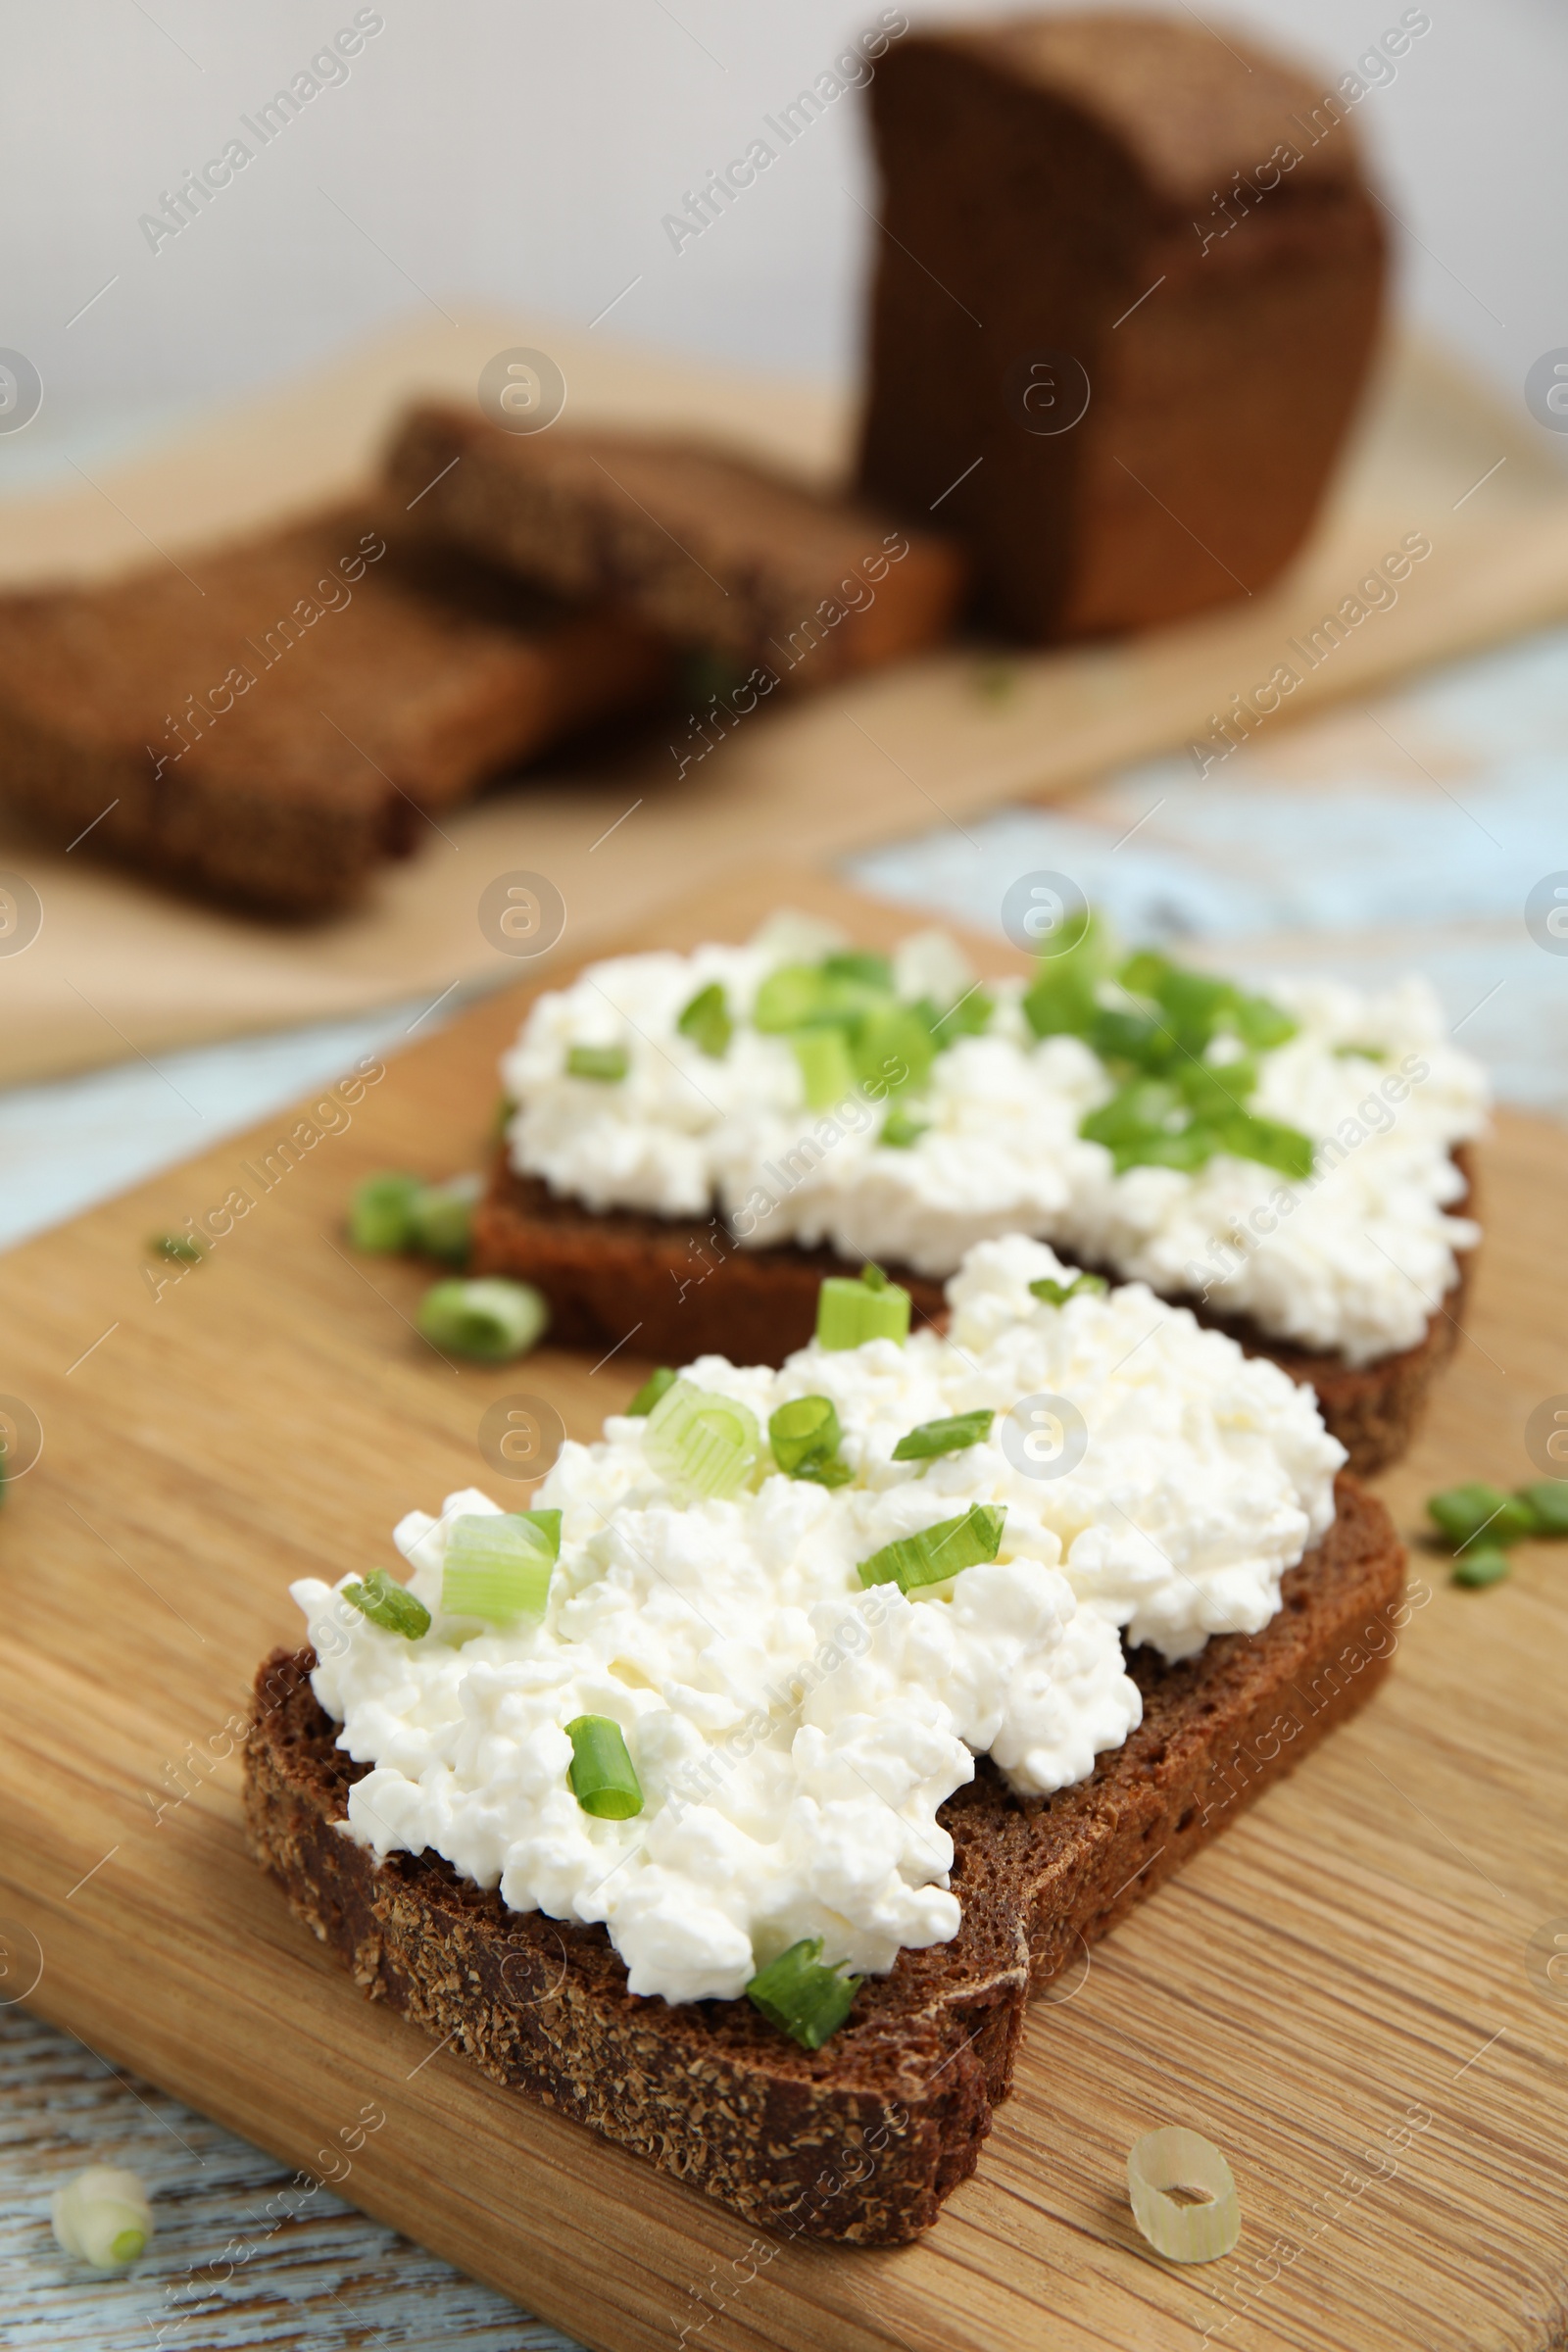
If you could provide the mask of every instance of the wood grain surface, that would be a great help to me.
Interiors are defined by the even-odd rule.
[[[545,1349],[513,1368],[450,1367],[413,1334],[417,1269],[349,1253],[340,1223],[350,1185],[380,1164],[443,1172],[475,1161],[494,1099],[494,1057],[520,1010],[514,994],[398,1059],[268,1191],[250,1180],[293,1127],[287,1115],[10,1255],[0,1267],[11,1391],[42,1427],[42,1455],[13,1489],[0,1534],[8,1640],[0,1656],[0,1910],[9,1968],[40,1968],[30,2005],[83,2038],[596,2347],[958,2348],[1298,2347],[1301,2352],[1548,2352],[1568,2324],[1562,2140],[1568,2101],[1568,2014],[1530,1967],[1531,1936],[1568,1923],[1558,1796],[1568,1738],[1558,1694],[1568,1618],[1562,1549],[1522,1547],[1509,1582],[1483,1594],[1455,1591],[1436,1554],[1413,1554],[1413,1607],[1391,1681],[1369,1708],[1138,1914],[1028,2026],[1016,2083],[970,2181],[920,2246],[867,2253],[771,2241],[629,2156],[505,2092],[358,1993],[288,1915],[240,1843],[237,1755],[221,1753],[261,1651],[299,1633],[287,1581],[388,1560],[395,1518],[489,1472],[477,1449],[480,1418],[503,1395],[540,1396],[583,1438],[643,1375],[631,1343],[601,1366]],[[1406,1529],[1440,1479],[1531,1476],[1521,1435],[1530,1410],[1567,1385],[1558,1225],[1568,1140],[1543,1123],[1504,1118],[1484,1161],[1489,1232],[1471,1325],[1413,1460],[1382,1485]],[[1160,2263],[1135,2233],[1125,2198],[1125,2151],[1140,2132],[1179,2120],[1228,2151],[1245,2210],[1242,2244],[1225,2263],[1183,2271]],[[670,943],[742,933],[778,899],[848,911],[868,942],[897,937],[906,918],[802,875],[745,874],[650,927]],[[155,1298],[142,1271],[143,1241],[244,1186],[257,1202],[202,1267]],[[361,2139],[368,2105],[387,2120]]]
[[[817,696],[771,698],[703,755],[686,716],[543,764],[423,835],[415,857],[378,876],[363,904],[331,922],[290,927],[210,909],[94,860],[90,837],[68,854],[0,819],[0,870],[21,873],[42,900],[43,929],[24,954],[0,954],[0,1082],[91,1066],[135,1052],[344,1014],[462,981],[496,986],[514,976],[475,918],[481,893],[496,875],[522,868],[549,875],[567,905],[567,956],[745,861],[794,855],[821,858],[1026,797],[1054,798],[1108,767],[1182,746],[1287,662],[1302,675],[1271,726],[1568,612],[1568,481],[1514,419],[1428,350],[1394,343],[1312,537],[1282,581],[1246,591],[1194,621],[1117,641],[1025,655],[958,645]],[[0,446],[0,584],[93,573],[176,556],[198,592],[203,542],[344,493],[374,464],[397,407],[420,389],[468,398],[486,358],[513,345],[545,345],[565,370],[568,418],[721,434],[825,479],[843,465],[854,425],[852,398],[817,387],[675,361],[532,320],[473,317],[394,336],[181,435],[177,444],[59,491],[7,498]],[[1289,651],[1413,532],[1432,544],[1397,591],[1314,666]],[[1189,514],[1169,527],[1203,539],[1204,517]]]

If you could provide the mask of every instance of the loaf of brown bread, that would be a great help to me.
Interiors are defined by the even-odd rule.
[[[419,545],[367,509],[344,507],[93,588],[0,598],[0,796],[54,839],[70,844],[91,828],[80,854],[121,858],[168,879],[282,914],[314,913],[348,901],[381,859],[406,851],[483,781],[572,730],[657,695],[667,676],[667,653],[630,616],[567,609],[479,563]]]
[[[420,525],[564,596],[614,599],[681,646],[713,650],[740,667],[761,668],[772,683],[816,686],[916,652],[946,634],[960,594],[963,568],[954,547],[928,530],[906,530],[867,506],[826,498],[772,468],[705,442],[563,426],[519,436],[462,409],[425,405],[407,417],[389,457],[389,485]]]
[[[504,1151],[496,1161],[487,1195],[474,1213],[474,1270],[534,1283],[551,1302],[553,1336],[564,1344],[597,1350],[627,1344],[638,1355],[678,1365],[712,1351],[737,1362],[777,1364],[813,1336],[819,1284],[825,1277],[860,1271],[828,1248],[740,1248],[718,1218],[700,1225],[628,1210],[597,1212],[510,1168]],[[1347,1448],[1351,1468],[1367,1476],[1402,1455],[1419,1424],[1433,1380],[1454,1350],[1473,1251],[1459,1257],[1459,1281],[1432,1316],[1419,1344],[1360,1367],[1338,1355],[1302,1350],[1271,1338],[1248,1320],[1224,1316],[1194,1296],[1177,1301],[1236,1340],[1248,1354],[1268,1356],[1297,1381],[1315,1389],[1325,1424]],[[946,1313],[943,1284],[890,1260],[884,1271],[910,1292],[917,1318],[940,1324]],[[1473,1186],[1452,1213],[1473,1213]],[[1461,1146],[1454,1155],[1470,1178],[1469,1155]]]
[[[883,60],[869,93],[882,186],[860,468],[863,491],[916,524],[935,512],[971,554],[984,614],[1029,641],[1079,636],[1165,621],[1265,586],[1302,544],[1362,384],[1379,320],[1386,243],[1347,117],[1362,82],[1314,83],[1227,28],[1224,37],[1186,16],[1111,12],[916,30]]]
[[[776,2233],[886,2245],[927,2229],[950,2190],[973,2172],[996,2105],[1007,2095],[1029,1990],[1072,1976],[1084,1951],[1369,1696],[1388,1667],[1402,1620],[1403,1554],[1386,1510],[1348,1477],[1341,1477],[1330,1533],[1283,1581],[1284,1606],[1261,1634],[1215,1636],[1196,1658],[1171,1668],[1144,1649],[1128,1660],[1145,1697],[1143,1724],[1083,1782],[1045,1799],[1016,1800],[985,1760],[939,1815],[956,1841],[953,1881],[963,1918],[952,1943],[902,1952],[890,1975],[864,1982],[846,2025],[815,2054],[796,2045],[744,1999],[676,2005],[627,1994],[624,1969],[603,1930],[512,1911],[434,1856],[393,1855],[382,1865],[332,1827],[346,1815],[346,1788],[364,1772],[335,1747],[336,1728],[309,1688],[314,1653],[275,1651],[257,1676],[256,1724],[246,1747],[246,1817],[254,1852],[278,1877],[291,1907],[369,1993],[462,2049],[491,2078],[588,2125]]]

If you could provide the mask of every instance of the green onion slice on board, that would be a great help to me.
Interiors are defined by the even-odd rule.
[[[1232,2252],[1241,2234],[1241,2214],[1234,2177],[1223,2153],[1202,2135],[1176,2126],[1145,2134],[1133,2145],[1126,2164],[1133,2216],[1142,2234],[1165,2259],[1185,2263],[1208,2262]]]
[[[508,1361],[528,1351],[541,1339],[550,1319],[547,1302],[534,1287],[495,1275],[468,1280],[453,1279],[436,1284],[426,1294],[417,1310],[416,1323],[420,1334],[441,1351],[491,1362]]]
[[[424,1187],[421,1178],[404,1172],[386,1171],[367,1177],[355,1189],[350,1201],[349,1232],[352,1244],[360,1250],[377,1253],[395,1253],[412,1248],[415,1237],[413,1203]]]

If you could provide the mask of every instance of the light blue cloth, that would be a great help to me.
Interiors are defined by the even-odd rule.
[[[1020,875],[1039,869],[1066,874],[1129,942],[1176,943],[1261,982],[1278,970],[1329,972],[1374,987],[1417,969],[1432,979],[1460,1042],[1488,1065],[1500,1100],[1568,1116],[1568,958],[1540,947],[1524,925],[1527,895],[1543,876],[1568,868],[1568,630],[1559,628],[1415,682],[1371,709],[1363,735],[1376,751],[1358,766],[1333,739],[1341,713],[1257,738],[1201,776],[1186,755],[1139,764],[1056,809],[1011,808],[853,858],[845,870],[863,889],[998,932],[1004,894]],[[1313,736],[1324,745],[1321,770],[1312,773]]]

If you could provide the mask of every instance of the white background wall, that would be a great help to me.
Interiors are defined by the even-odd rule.
[[[232,391],[295,372],[355,335],[432,303],[498,303],[585,324],[639,273],[606,327],[671,347],[818,374],[853,368],[870,192],[858,98],[843,99],[704,238],[673,253],[659,223],[704,171],[732,155],[878,11],[874,0],[392,0],[345,85],[327,89],[175,240],[151,253],[136,223],[183,170],[205,161],[355,13],[356,0],[0,0],[0,342],[29,354],[47,382],[46,411],[26,433],[0,438],[0,490],[60,463],[64,447],[104,447]],[[1568,342],[1568,24],[1558,0],[1429,0],[1433,28],[1355,112],[1393,206],[1406,223],[1401,298],[1500,389],[1523,422],[1521,377],[1539,352]],[[1329,83],[1399,17],[1402,0],[1229,0],[1224,18],[1288,43]],[[996,0],[906,1],[914,19],[997,14]],[[66,323],[110,278],[118,279],[73,326]]]

